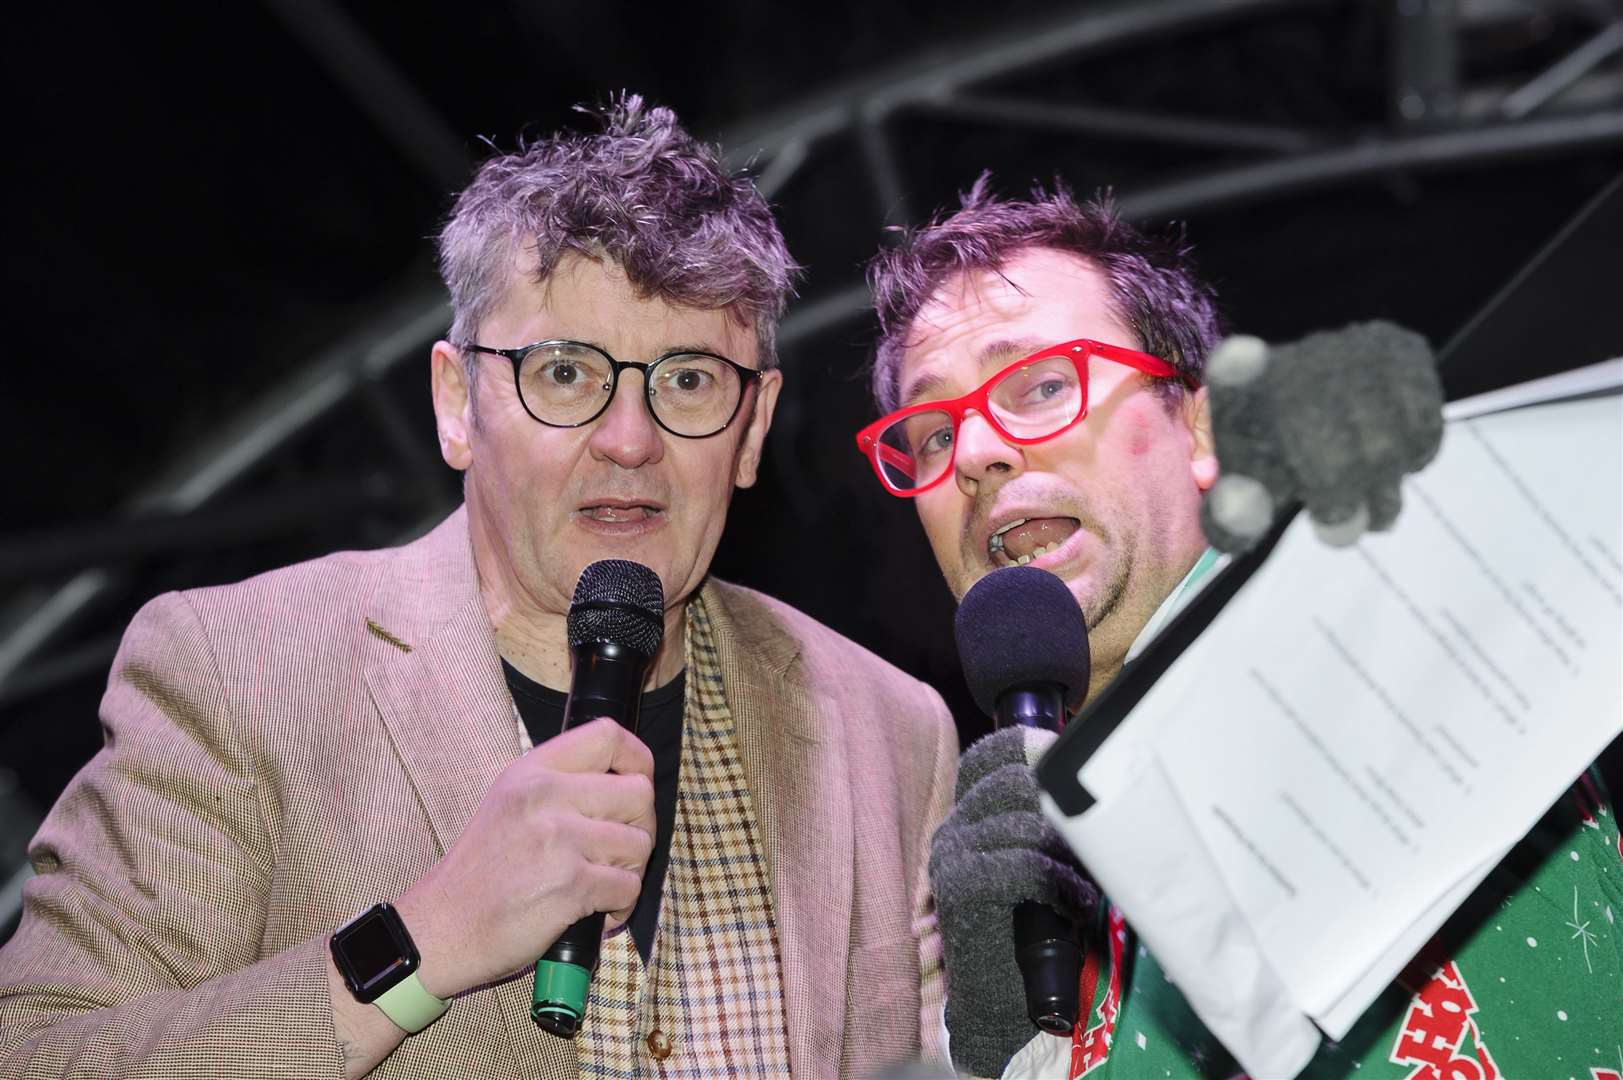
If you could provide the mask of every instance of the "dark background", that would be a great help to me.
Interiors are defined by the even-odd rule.
[[[950,638],[951,604],[908,506],[881,493],[850,437],[872,414],[863,382],[873,336],[859,275],[885,224],[919,220],[991,166],[1007,192],[1059,175],[1081,191],[1112,187],[1130,215],[1153,228],[1182,219],[1234,327],[1278,341],[1359,318],[1390,317],[1445,344],[1623,170],[1623,12],[1613,0],[1015,2],[841,0],[801,6],[732,1],[707,7],[500,2],[401,6],[369,0],[266,0],[228,5],[32,5],[9,16],[3,93],[9,105],[6,373],[0,396],[0,454],[10,466],[0,544],[0,940],[11,930],[24,843],[64,783],[101,743],[95,710],[121,630],[141,603],[165,589],[223,582],[338,548],[394,544],[454,506],[459,484],[434,451],[426,348],[447,323],[428,238],[487,148],[574,122],[570,106],[628,87],[676,109],[687,125],[759,173],[807,276],[783,334],[787,386],[761,485],[737,498],[716,572],[780,596],[938,686],[970,739],[985,728],[963,688]],[[1563,244],[1545,272],[1444,373],[1455,396],[1623,353],[1619,289],[1623,226],[1615,199]]]

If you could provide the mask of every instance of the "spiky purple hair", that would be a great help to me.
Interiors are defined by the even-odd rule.
[[[726,173],[714,148],[694,140],[668,108],[646,106],[639,94],[621,94],[602,108],[579,108],[601,121],[601,134],[563,132],[486,161],[459,196],[439,239],[439,267],[454,306],[450,342],[465,348],[504,293],[515,253],[523,243],[534,246],[536,282],[546,281],[567,253],[616,262],[639,294],[688,307],[727,310],[743,324],[755,328],[761,368],[776,365],[775,336],[797,269],[767,204],[747,175]]]
[[[1201,383],[1205,358],[1221,336],[1213,289],[1197,277],[1181,232],[1151,236],[1122,221],[1107,193],[1080,204],[1061,181],[1051,191],[1034,187],[1028,200],[1003,200],[992,193],[990,173],[983,173],[964,196],[956,213],[939,214],[923,227],[902,233],[899,243],[882,251],[869,262],[868,278],[881,328],[871,385],[882,414],[897,408],[901,363],[909,332],[920,311],[952,277],[975,270],[997,271],[1023,249],[1046,248],[1079,255],[1105,273],[1116,314],[1139,336],[1139,348],[1171,363],[1183,378],[1159,380],[1168,395],[1175,398],[1181,385]]]

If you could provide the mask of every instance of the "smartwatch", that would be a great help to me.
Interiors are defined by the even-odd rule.
[[[363,912],[331,934],[330,949],[336,966],[349,990],[360,1003],[374,1004],[397,1026],[411,1035],[423,1030],[446,1011],[450,1002],[433,996],[419,983],[420,954],[393,904],[383,902]]]

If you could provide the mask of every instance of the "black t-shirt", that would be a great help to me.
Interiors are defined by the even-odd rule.
[[[642,694],[637,735],[651,750],[654,762],[654,779],[656,824],[655,845],[643,875],[641,894],[629,920],[630,931],[645,964],[649,961],[658,916],[663,884],[668,865],[679,774],[682,723],[685,700],[685,669],[666,685]],[[506,682],[533,743],[537,745],[561,733],[567,695],[533,681],[503,660],[503,670]]]

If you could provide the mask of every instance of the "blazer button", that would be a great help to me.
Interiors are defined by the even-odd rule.
[[[672,1050],[672,1043],[669,1037],[659,1029],[655,1029],[648,1034],[645,1041],[650,1055],[657,1061],[664,1061],[670,1054]]]

